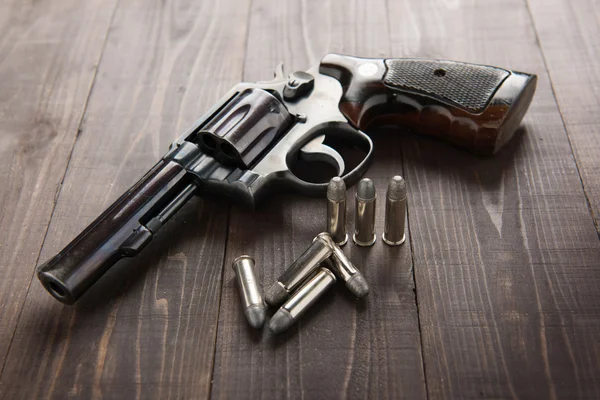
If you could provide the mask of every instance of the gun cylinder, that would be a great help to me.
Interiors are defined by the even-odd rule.
[[[245,315],[247,320],[252,327],[257,329],[263,327],[266,317],[266,306],[263,300],[260,289],[255,270],[255,262],[249,255],[242,255],[234,260],[232,265],[236,278]]]
[[[332,254],[332,250],[327,241],[321,235],[331,236],[327,233],[322,233],[314,239],[312,244],[278,279],[269,289],[266,294],[266,302],[272,306],[279,306],[289,297],[292,292],[302,284],[318,267],[318,266]]]
[[[344,282],[349,291],[357,297],[360,298],[366,297],[369,293],[369,287],[364,277],[343,252],[341,248],[335,243],[333,241],[331,237],[327,238],[324,234],[323,239],[327,240],[332,249],[332,255],[325,262],[328,268],[332,270],[338,278]]]
[[[355,232],[353,236],[353,239],[356,244],[360,246],[370,246],[376,241],[375,226],[376,196],[375,186],[372,180],[368,178],[364,178],[359,182],[356,193],[355,202]]]
[[[204,125],[199,133],[199,141],[205,150],[225,164],[236,164],[247,169],[260,155],[266,149],[284,133],[293,123],[293,118],[279,99],[267,91],[260,89],[246,89],[228,101],[220,111]]]
[[[336,281],[334,274],[326,268],[319,268],[317,272],[301,287],[287,301],[273,316],[269,324],[269,329],[275,334],[280,333],[286,330],[297,321],[299,317],[315,303]]]
[[[407,198],[407,192],[405,180],[400,176],[395,176],[389,181],[386,197],[386,202],[385,223],[384,232],[382,236],[383,241],[387,244],[393,246],[399,245],[405,243],[405,221]]]
[[[339,177],[335,177],[330,180],[327,190],[327,230],[330,234],[333,240],[337,245],[342,246],[347,243],[348,237],[346,230],[346,186],[343,180]]]

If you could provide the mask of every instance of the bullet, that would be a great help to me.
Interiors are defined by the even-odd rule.
[[[338,246],[342,246],[347,243],[348,237],[346,230],[346,186],[343,180],[338,177],[334,177],[329,182],[327,190],[327,229],[334,241]]]
[[[339,246],[330,238],[323,236],[324,239],[327,240],[332,248],[332,255],[325,262],[328,268],[329,268],[334,272],[336,276],[344,282],[349,291],[357,297],[360,298],[366,297],[369,293],[369,287],[364,277],[343,252]]]
[[[360,246],[370,246],[376,241],[375,228],[376,193],[374,184],[372,180],[368,178],[364,178],[359,182],[356,193],[355,204],[356,209],[355,214],[355,232],[353,236],[353,239],[356,244]]]
[[[332,250],[327,241],[321,235],[331,236],[325,232],[315,238],[312,244],[278,279],[269,289],[266,294],[266,302],[273,307],[281,305],[290,295],[293,291],[301,285],[303,281],[311,275],[319,266],[324,261],[332,254]]]
[[[400,176],[395,176],[389,181],[386,197],[386,202],[385,223],[384,232],[382,238],[385,243],[392,246],[401,245],[405,240],[405,220],[407,197],[407,192],[405,180]]]
[[[255,262],[249,255],[242,255],[234,260],[232,265],[236,278],[245,315],[247,320],[252,327],[257,329],[263,327],[266,317],[266,306],[263,300],[255,271]]]
[[[296,322],[298,318],[318,300],[336,281],[334,274],[326,268],[321,267],[317,271],[304,285],[300,287],[272,317],[269,324],[269,329],[275,334],[283,332]]]

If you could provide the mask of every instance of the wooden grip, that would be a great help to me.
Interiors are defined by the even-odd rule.
[[[320,72],[338,79],[343,87],[343,94],[340,104],[340,110],[353,125],[362,131],[382,125],[394,125],[417,133],[435,137],[478,154],[493,154],[509,141],[518,127],[531,101],[535,90],[537,76],[494,67],[448,61],[409,59],[368,59],[329,54],[320,63]]]

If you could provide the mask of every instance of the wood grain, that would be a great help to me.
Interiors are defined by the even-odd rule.
[[[285,0],[191,0],[27,1],[5,0],[0,6],[0,354],[0,398],[425,398],[471,399],[476,398],[600,398],[600,246],[598,224],[600,205],[597,70],[598,5],[590,0],[399,1]],[[325,202],[289,194],[275,196],[254,213],[211,202],[192,201],[173,219],[137,260],[121,262],[74,307],[64,307],[51,298],[32,275],[36,263],[49,258],[146,171],[166,150],[169,143],[229,88],[241,80],[267,80],[280,60],[291,70],[312,67],[329,51],[363,56],[440,58],[496,65],[539,74],[539,88],[520,135],[498,156],[484,159],[392,127],[372,134],[376,146],[375,161],[366,176],[374,179],[381,199],[389,176],[403,173],[409,186],[409,229],[407,244],[397,249],[378,243],[366,250],[349,243],[344,250],[371,283],[372,294],[358,302],[339,284],[283,336],[251,330],[245,322],[230,266],[233,258],[245,253],[254,256],[263,286],[271,284],[325,226]],[[380,200],[376,233],[383,229],[383,205]],[[349,221],[353,221],[353,188],[349,192]]]
[[[74,307],[63,307],[46,293],[37,280],[33,281],[0,382],[1,398],[154,398],[201,398],[207,396],[212,368],[228,210],[226,205],[200,203],[195,201],[182,210],[138,260],[117,265]],[[249,5],[237,1],[168,3],[160,1],[122,0],[118,5],[96,81],[41,256],[42,261],[59,250],[99,213],[131,185],[166,152],[168,144],[226,91],[241,80]]]
[[[598,398],[600,394],[600,369],[598,347],[592,344],[600,333],[598,297],[600,293],[600,244],[590,218],[578,173],[552,91],[527,8],[522,1],[482,2],[470,1],[450,2],[430,1],[393,3],[391,15],[399,16],[391,26],[394,51],[405,55],[455,59],[495,65],[537,73],[540,79],[534,102],[525,119],[525,131],[498,156],[487,159],[477,158],[430,140],[407,136],[403,142],[404,164],[409,190],[409,214],[428,393],[430,398]]]
[[[314,236],[325,229],[326,205],[323,199],[307,199],[297,195],[277,195],[252,214],[232,209],[228,239],[213,381],[212,398],[251,398],[256,399],[311,398],[425,398],[425,389],[409,245],[390,249],[379,240],[372,248],[361,248],[349,243],[343,250],[364,274],[373,292],[364,300],[355,300],[340,283],[294,326],[280,336],[272,336],[266,327],[261,331],[253,331],[245,321],[230,264],[239,255],[248,254],[255,258],[258,274],[264,287],[268,287],[308,246]],[[341,1],[325,2],[263,1],[255,0],[253,4],[244,78],[248,80],[264,80],[277,61],[284,61],[290,71],[316,65],[328,51],[379,57],[390,52],[385,2],[381,1],[367,3]],[[380,132],[376,139],[376,160],[367,175],[375,181],[381,197],[391,176],[402,173],[399,137]],[[383,229],[383,213],[379,212],[377,220],[378,233]],[[354,190],[350,190],[349,205],[353,205]]]
[[[529,0],[528,2],[539,41],[548,70],[552,85],[571,144],[597,230],[600,236],[600,116],[597,111],[600,100],[600,94],[597,89],[600,85],[600,55],[597,50],[597,40],[600,36],[600,3],[590,0],[583,0],[575,2],[559,0],[543,1]]]
[[[114,6],[114,1],[93,1],[81,2],[76,0],[27,2],[28,1],[3,1],[0,7],[0,371],[10,345],[54,207],[55,198],[64,174],[93,81]]]

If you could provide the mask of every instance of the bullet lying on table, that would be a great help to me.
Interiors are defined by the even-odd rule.
[[[283,332],[296,322],[298,318],[320,298],[336,281],[334,274],[326,268],[321,267],[317,271],[310,279],[295,292],[273,316],[269,324],[269,329],[275,334]]]
[[[367,296],[369,292],[369,288],[368,284],[363,276],[343,252],[339,246],[333,241],[332,237],[325,233],[322,233],[317,236],[327,241],[332,249],[332,254],[328,260],[326,260],[327,265],[336,275],[340,279],[344,282],[349,291],[357,297],[362,298]]]
[[[347,288],[356,296],[360,298],[367,296],[369,292],[369,287],[363,276],[350,261],[336,243],[330,234],[326,232],[322,232],[313,239],[313,243],[281,276],[278,280],[268,291],[266,297],[267,303],[272,306],[277,306],[284,302],[286,303],[275,313],[268,327],[275,333],[282,332],[292,325],[303,312],[316,302],[319,297],[336,281],[336,276],[345,282]]]
[[[316,270],[322,262],[331,256],[332,250],[328,242],[320,236],[317,236],[309,248],[288,268],[268,290],[265,297],[267,303],[271,306],[279,306],[289,297],[292,292],[302,284],[302,282]]]
[[[254,328],[258,329],[263,326],[266,318],[266,306],[263,300],[255,271],[255,262],[250,256],[242,255],[234,260],[232,267],[235,273],[236,278],[245,315],[250,325]]]

